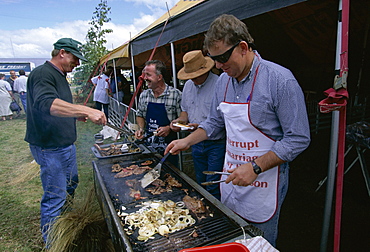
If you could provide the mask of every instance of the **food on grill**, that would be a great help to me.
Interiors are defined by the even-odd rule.
[[[112,170],[110,171],[114,172],[118,172],[122,171],[122,167],[118,164],[114,164],[112,167]]]
[[[205,206],[202,200],[197,198],[196,196],[192,197],[191,197],[187,195],[185,197],[184,195],[183,201],[186,207],[192,211],[197,217],[199,220],[207,217],[208,216],[214,216],[210,213],[209,212],[208,207]]]
[[[147,160],[142,163],[140,164],[144,166],[145,166],[149,165],[153,163],[153,161],[149,160]]]
[[[154,186],[155,187],[151,187],[153,186],[146,188],[146,190],[154,195],[158,195],[164,192],[172,192],[172,187],[182,187],[182,185],[179,181],[174,178],[169,174],[165,174],[166,179],[164,181],[160,179],[157,179],[150,184]]]
[[[94,143],[94,147],[100,152],[101,156],[106,156],[119,155],[125,153],[129,153],[140,152],[140,148],[133,148],[131,144],[110,144],[109,147],[100,147],[99,145],[95,144]]]
[[[127,186],[132,187],[134,187],[140,182],[136,179],[132,179],[130,180],[126,180],[125,183]]]
[[[116,178],[120,178],[127,177],[133,175],[138,175],[143,173],[148,170],[152,169],[151,167],[147,166],[141,166],[141,167],[137,165],[130,165],[130,166],[123,168],[121,166],[121,171],[117,173],[114,177]],[[112,167],[112,173],[113,171],[113,165]],[[114,169],[117,170],[117,168]]]
[[[128,226],[125,230],[128,235],[133,234],[135,229],[139,228],[137,240],[146,241],[149,239],[154,239],[155,234],[165,235],[186,228],[196,223],[195,219],[189,214],[189,210],[178,204],[170,200],[164,201],[157,200],[157,201],[142,202],[142,206],[138,211],[128,214],[122,213],[118,216],[123,216],[124,224]]]
[[[151,187],[146,189],[146,191],[150,192],[151,194],[156,195],[162,194],[162,193],[167,191],[166,188],[159,186],[155,187]]]
[[[169,186],[174,187],[182,187],[182,184],[177,180],[169,174],[167,174],[165,175],[166,179],[165,182],[167,182]]]
[[[145,199],[148,197],[143,197],[141,196],[141,192],[138,190],[136,190],[132,188],[130,188],[130,191],[129,196],[133,197],[135,200]]]

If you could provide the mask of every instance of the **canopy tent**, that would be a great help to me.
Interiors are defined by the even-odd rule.
[[[132,40],[142,35],[163,23],[168,19],[172,17],[176,16],[201,2],[205,0],[196,0],[192,1],[184,0],[180,0],[177,4],[170,9],[169,12],[164,14],[159,18],[135,36]],[[104,64],[106,61],[114,59],[123,58],[129,58],[129,40],[122,45],[116,48],[106,55],[100,59],[100,64]],[[124,68],[130,68],[130,63],[128,59],[126,60],[121,60],[121,62],[115,64]],[[151,48],[152,48],[158,38],[153,38],[155,39],[154,43]]]
[[[338,10],[338,0],[283,0],[279,1],[273,0],[230,0],[226,3],[222,0],[205,0],[171,18],[165,28],[153,58],[164,61],[167,65],[176,64],[176,71],[172,71],[172,75],[176,76],[176,72],[182,67],[182,57],[186,52],[196,49],[202,49],[204,34],[213,20],[218,16],[224,13],[234,15],[246,23],[262,57],[287,67],[292,71],[305,91],[311,90],[320,94],[327,88],[332,87],[335,74],[334,68],[336,53]],[[366,97],[370,90],[370,85],[360,85],[370,81],[370,71],[361,71],[370,67],[370,57],[367,38],[370,25],[370,1],[366,0],[351,1],[350,8],[348,62],[350,73],[348,77],[348,90],[353,96]],[[162,31],[165,19],[147,29],[131,40],[131,52],[136,66],[141,67],[148,58]],[[171,54],[171,44],[174,49],[174,58]],[[130,67],[128,57],[124,63]]]
[[[335,62],[336,34],[338,0],[329,0],[325,1],[315,0],[283,0],[279,1],[271,0],[231,0],[227,2],[220,0],[189,1],[181,0],[170,12],[171,17],[164,30],[153,58],[164,61],[167,65],[176,64],[176,72],[182,67],[182,56],[188,51],[196,49],[202,49],[205,32],[214,18],[224,13],[232,14],[243,20],[248,26],[257,46],[258,50],[263,58],[276,62],[292,70],[305,91],[313,91],[321,95],[322,89],[331,86],[333,81],[333,66]],[[363,71],[360,80],[358,73],[369,64],[368,60],[361,61],[362,57],[369,58],[368,54],[363,54],[366,45],[362,46],[365,39],[366,29],[368,22],[368,15],[370,7],[370,2],[365,0],[360,0],[351,2],[350,43],[350,52],[349,63],[352,71],[348,81],[359,83],[348,88],[353,89],[360,95],[367,94],[369,86],[359,85],[370,79],[369,73]],[[156,43],[169,13],[165,13],[162,17],[125,44],[115,49],[100,60],[102,65],[107,59],[117,58],[116,66],[122,68],[131,68],[131,60],[129,56],[129,43],[133,49],[130,53],[133,57],[135,66],[142,67],[150,55],[152,50]],[[175,12],[177,6],[185,2],[192,2],[196,4],[184,8],[180,8]],[[173,44],[175,58],[171,59],[171,44]]]

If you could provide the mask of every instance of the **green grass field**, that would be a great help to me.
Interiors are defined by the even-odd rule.
[[[39,169],[38,164],[32,163],[33,159],[27,144],[24,140],[23,141],[26,129],[26,123],[25,116],[21,114],[20,118],[0,122],[0,143],[1,153],[0,178],[0,251],[43,251],[43,244],[39,227],[39,205],[42,194],[42,189],[39,177]],[[101,126],[97,126],[90,122],[84,123],[78,121],[78,140],[76,141],[80,183],[76,191],[75,200],[75,204],[82,202],[93,183],[92,165],[91,161],[95,158],[90,149],[94,142],[94,134],[101,130]]]

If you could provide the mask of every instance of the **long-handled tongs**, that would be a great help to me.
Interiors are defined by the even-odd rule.
[[[232,173],[226,172],[210,171],[203,171],[203,174],[210,175],[220,174],[221,175],[229,175]],[[217,181],[211,181],[203,182],[200,184],[205,186],[219,183],[225,182],[225,180],[219,180]]]

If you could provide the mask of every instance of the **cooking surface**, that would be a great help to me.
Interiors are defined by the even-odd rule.
[[[164,201],[171,200],[175,202],[182,201],[185,196],[195,197],[203,202],[208,209],[206,214],[195,214],[190,211],[192,216],[196,221],[195,224],[182,230],[163,236],[155,233],[154,238],[145,242],[137,240],[138,234],[138,229],[131,235],[127,235],[134,251],[178,251],[184,248],[203,246],[212,244],[225,242],[232,238],[243,234],[240,224],[243,226],[248,236],[255,236],[254,231],[259,232],[255,228],[239,218],[234,219],[235,215],[210,195],[204,194],[205,190],[180,171],[174,167],[165,162],[162,167],[160,179],[164,181],[169,174],[182,184],[181,188],[172,187],[172,192],[164,192],[158,195],[154,195],[145,190],[154,186],[150,185],[145,189],[141,188],[140,184],[134,185],[134,189],[140,191],[140,195],[143,199],[135,200],[130,194],[131,188],[126,183],[127,180],[137,179],[138,180],[142,178],[146,172],[142,174],[119,178],[114,177],[117,173],[112,172],[112,165],[118,164],[122,167],[127,167],[134,164],[139,165],[144,162],[150,160],[154,162],[148,166],[153,167],[160,161],[160,156],[149,153],[110,159],[101,159],[94,161],[96,170],[99,172],[107,191],[116,211],[121,210],[124,205],[124,212],[129,213],[135,212],[142,207],[139,203],[150,201],[160,200]],[[126,224],[123,228],[127,228]]]

